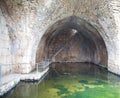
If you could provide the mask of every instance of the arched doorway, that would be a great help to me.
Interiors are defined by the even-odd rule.
[[[71,16],[57,22],[48,29],[42,38],[39,44],[36,58],[36,62],[39,62],[43,60],[49,59],[55,62],[86,62],[93,63],[98,65],[102,65],[102,66],[107,68],[108,58],[107,50],[104,42],[101,36],[97,30],[90,24],[84,20],[83,20],[78,17],[74,16]]]

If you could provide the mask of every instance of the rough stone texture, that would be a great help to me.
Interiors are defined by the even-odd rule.
[[[49,68],[46,69],[41,72],[34,71],[34,72],[27,74],[21,74],[23,75],[19,74],[11,74],[7,75],[2,78],[2,84],[0,84],[0,97],[1,97],[13,88],[21,81],[19,80],[26,81],[39,81],[39,82],[47,75]]]
[[[107,67],[107,60],[108,62],[107,55],[107,50],[104,42],[98,31],[88,23],[84,20],[80,19],[80,18],[75,16],[71,16],[57,22],[49,28],[48,32],[41,38],[42,42],[39,43],[39,47],[37,51],[37,56],[36,58],[37,62],[38,62],[45,59],[49,59],[55,62],[61,61],[74,62],[90,62],[94,63],[98,65],[103,65],[101,66]]]
[[[98,31],[102,37],[105,43],[107,49],[108,55],[108,70],[112,72],[120,75],[120,38],[120,29],[119,31],[120,25],[120,1],[118,0],[66,0],[0,0],[0,63],[5,64],[9,63],[12,64],[12,67],[14,71],[18,68],[17,72],[24,73],[28,73],[34,68],[34,64],[36,61],[36,53],[37,49],[42,37],[45,33],[48,28],[57,21],[62,19],[73,15],[80,17],[80,18],[85,20],[95,27]],[[3,73],[6,73],[9,68],[6,67],[3,71]]]
[[[5,77],[4,78],[2,82],[4,83],[1,85],[0,86],[0,96],[2,96],[3,95],[14,87],[20,82],[20,75],[16,74],[12,75],[14,74],[10,75],[9,75]]]

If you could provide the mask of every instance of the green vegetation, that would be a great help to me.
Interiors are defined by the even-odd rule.
[[[108,72],[105,72],[107,73],[102,74],[97,77],[94,74],[93,76],[88,74],[80,75],[82,74],[67,75],[63,75],[56,77],[51,77],[47,76],[41,83],[37,85],[32,83],[21,83],[11,92],[13,93],[7,94],[9,95],[3,98],[120,98],[120,77],[118,77],[112,74],[111,77],[112,80],[111,81],[108,77]],[[105,78],[106,76],[106,79],[103,79],[102,76],[104,75]]]
[[[69,93],[67,88],[66,88],[62,85],[56,85],[53,87],[59,90],[57,93],[59,97],[61,95],[64,94]]]
[[[79,82],[81,83],[88,84],[88,81],[86,80],[80,80]]]
[[[18,2],[17,4],[19,7],[23,6],[22,2]]]

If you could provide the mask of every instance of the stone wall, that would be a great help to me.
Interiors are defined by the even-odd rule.
[[[102,2],[99,0],[0,0],[0,53],[0,63],[5,64],[9,63],[12,64],[13,70],[17,72],[24,73],[29,73],[34,67],[34,65],[36,61],[36,53],[37,49],[42,37],[51,25],[52,25],[59,20],[74,15],[80,17],[80,18],[85,20],[95,27],[98,31],[102,37],[104,41],[107,48],[108,54],[108,69],[112,72],[117,73],[115,74],[120,74],[120,64],[119,66],[120,60],[120,38],[119,40],[120,34],[120,18],[119,20],[120,14],[120,10],[119,6],[120,2],[119,0],[102,0]],[[8,67],[4,69],[4,72],[9,69]]]
[[[37,51],[37,55],[36,60],[38,62],[42,60],[47,59],[53,60],[54,58],[54,62],[62,61],[73,62],[90,62],[95,63],[95,64],[104,66],[104,67],[108,65],[107,62],[108,61],[107,50],[104,42],[98,31],[92,26],[84,20],[79,18],[80,17],[72,16],[63,19],[57,22],[49,28],[49,29],[46,33],[42,38],[42,42],[39,43],[39,47]]]
[[[6,66],[6,64],[11,64],[12,62],[11,58],[13,57],[11,53],[12,52],[11,47],[12,49],[11,44],[11,43],[9,35],[7,25],[6,27],[7,23],[6,20],[3,14],[2,13],[1,8],[0,10],[0,65],[3,64],[5,65],[3,67],[2,65],[2,70],[3,74],[8,73],[9,73],[10,69],[10,66]]]

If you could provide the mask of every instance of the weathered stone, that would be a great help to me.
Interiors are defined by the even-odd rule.
[[[52,25],[59,20],[63,19],[70,16],[76,16],[86,21],[91,24],[94,28],[96,28],[99,33],[104,41],[107,49],[108,55],[108,69],[113,72],[120,75],[120,43],[119,45],[120,39],[120,29],[119,31],[120,25],[120,5],[119,7],[120,1],[118,0],[102,0],[102,2],[99,0],[31,0],[21,0],[0,0],[0,48],[7,47],[9,48],[5,54],[6,55],[12,55],[14,59],[11,59],[11,64],[15,64],[17,67],[18,65],[16,64],[22,63],[27,63],[26,67],[21,66],[21,68],[17,70],[19,72],[23,71],[20,69],[24,68],[24,73],[27,73],[31,71],[33,67],[29,67],[35,65],[36,59],[36,54],[38,47],[39,44],[44,34],[48,31],[49,31],[50,26]],[[1,60],[0,58],[0,63],[6,63],[6,61],[2,59]],[[10,35],[9,31],[14,31],[14,33]],[[13,42],[9,39],[13,38],[15,42]],[[9,25],[12,29],[9,28],[5,25]],[[6,57],[7,56],[3,56],[0,52],[2,58]],[[4,43],[3,40],[7,40]],[[6,34],[2,37],[3,35],[1,34]],[[2,50],[3,49],[0,49],[1,52]],[[13,51],[12,53],[10,52]]]

